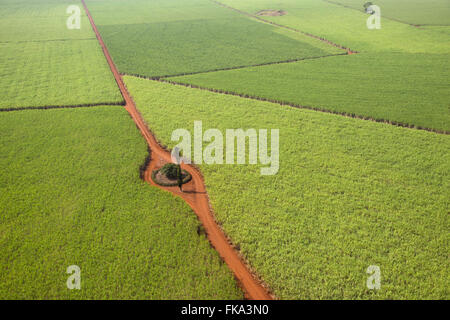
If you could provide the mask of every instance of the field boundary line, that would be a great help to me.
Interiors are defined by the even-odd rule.
[[[347,51],[348,54],[355,54],[359,53],[358,51],[354,51],[349,48],[335,43],[319,36],[306,32],[287,26],[276,23],[269,20],[264,19],[259,16],[257,16],[248,12],[243,11],[227,5],[215,0],[209,0],[216,4],[225,8],[235,11],[239,13],[258,20],[265,23],[269,24],[305,35],[312,38],[316,39],[333,46]]]
[[[154,79],[147,77],[129,75],[125,74],[128,76],[166,83],[178,86],[182,86],[195,89],[208,91],[215,93],[236,96],[242,98],[273,103],[284,106],[300,109],[310,110],[324,113],[337,115],[350,118],[386,124],[399,127],[430,132],[437,134],[450,135],[450,131],[436,129],[410,124],[384,119],[372,118],[374,117],[359,115],[352,113],[336,111],[323,108],[301,105],[285,101],[270,99],[246,94],[242,94],[230,91],[199,86],[197,85],[182,83],[162,78],[160,79]]]
[[[8,44],[10,43],[14,44],[25,43],[36,43],[55,42],[74,41],[79,41],[96,40],[95,36],[91,38],[87,38],[73,39],[52,39],[34,40],[30,40],[10,41],[0,41],[0,43]]]
[[[269,65],[284,64],[297,62],[305,60],[311,60],[324,58],[337,56],[348,55],[348,51],[344,53],[334,54],[330,54],[322,56],[309,57],[292,59],[279,61],[269,62],[256,64],[232,67],[214,69],[203,71],[199,71],[186,73],[182,73],[173,75],[153,76],[149,77],[150,76],[143,76],[145,77],[150,79],[155,80],[162,78],[169,78],[173,77],[186,76],[200,74],[217,72],[222,71],[226,71],[254,67],[267,66]],[[139,77],[143,75],[138,74],[124,73],[120,74],[130,75]]]
[[[202,175],[199,169],[192,165],[182,164],[182,168],[190,173],[192,177],[191,181],[185,184],[185,189],[182,193],[177,187],[164,187],[157,184],[151,179],[152,172],[165,163],[172,162],[171,153],[166,150],[160,145],[137,109],[135,104],[124,83],[122,77],[116,67],[88,9],[85,0],[81,0],[86,13],[107,61],[119,87],[122,95],[126,103],[125,108],[146,141],[151,152],[150,156],[146,158],[145,163],[139,168],[140,172],[144,177],[144,181],[158,188],[169,192],[183,199],[192,209],[205,229],[207,238],[209,239],[210,244],[218,253],[221,258],[228,266],[235,277],[237,283],[243,290],[246,297],[250,299],[259,300],[270,300],[274,298],[267,287],[249,265],[232,244],[229,238],[224,232],[217,222],[213,211],[211,207],[204,180]],[[145,171],[143,166],[147,164]]]
[[[112,102],[114,103],[109,102],[95,103],[88,104],[70,105],[57,105],[39,106],[19,107],[1,108],[0,106],[0,112],[10,112],[14,111],[33,110],[37,110],[58,109],[63,109],[84,108],[100,106],[123,106],[125,105],[124,101],[120,102]]]

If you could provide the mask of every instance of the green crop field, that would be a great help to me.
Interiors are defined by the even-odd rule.
[[[168,193],[149,186],[139,178],[139,169],[148,153],[146,144],[125,110],[119,107],[95,107],[79,109],[39,110],[0,113],[0,213],[0,299],[226,299],[241,298],[242,294],[229,270],[209,244],[205,236],[197,234],[198,220],[188,205]],[[81,290],[68,290],[66,286],[67,275],[66,270],[69,265],[78,265],[81,270]]]
[[[391,53],[393,54],[357,54],[346,56],[330,57],[299,62],[200,74],[181,77],[172,77],[167,79],[175,82],[192,84],[202,87],[216,89],[299,105],[374,118],[381,120],[386,120],[444,131],[450,131],[450,115],[449,111],[450,93],[450,65],[449,55]]]
[[[181,21],[165,23],[107,26],[100,27],[103,36],[121,72],[153,77],[206,71],[265,63],[312,57],[326,56],[332,54],[284,35],[273,27],[243,18],[236,18],[227,20],[207,20]],[[246,29],[246,34],[240,31]],[[334,52],[339,51],[332,47]],[[146,38],[145,42],[139,41]]]
[[[125,77],[126,83],[150,128],[165,146],[173,148],[177,142],[171,141],[171,132],[180,127],[192,131],[194,120],[203,121],[203,130],[216,127],[223,132],[227,128],[280,128],[280,172],[272,176],[261,176],[257,165],[201,165],[213,208],[219,221],[246,258],[280,298],[284,299],[427,298],[447,298],[449,227],[449,201],[448,196],[450,164],[449,154],[450,140],[448,136],[299,109],[177,86],[133,77]],[[366,289],[366,268],[370,265],[379,265],[383,274],[383,289],[377,292]]]
[[[236,17],[232,12],[220,9],[209,1],[201,0],[190,0],[186,1],[180,0],[137,0],[127,1],[125,6],[123,0],[87,0],[89,9],[95,20],[97,26],[127,24],[142,24],[168,22],[196,20],[212,20]]]
[[[450,115],[449,111],[450,91],[450,79],[448,75],[450,70],[450,38],[446,27],[419,28],[383,18],[381,30],[368,30],[365,24],[368,14],[323,1],[304,0],[300,1],[286,0],[278,8],[288,11],[286,15],[278,17],[264,17],[264,19],[317,35],[360,52],[359,54],[343,57],[331,57],[300,62],[170,78],[169,80],[209,88],[319,109],[371,118],[440,131],[450,131]],[[264,9],[273,8],[274,2],[267,0],[257,1],[251,0],[243,2],[231,0],[223,1],[224,3],[253,14]],[[440,6],[428,5],[437,10]],[[411,8],[411,12],[420,12]]]
[[[450,25],[450,5],[448,0],[394,0],[377,0],[371,2],[381,8],[382,8],[382,15],[389,18],[416,25]],[[331,0],[328,2],[333,2],[359,10],[364,10],[363,4],[366,2],[359,0]]]
[[[123,99],[96,40],[78,40],[76,41],[64,41],[12,43],[6,43],[0,44],[0,53],[2,57],[0,64],[0,84],[2,88],[2,99],[0,103],[0,109],[6,109],[24,107],[65,106],[85,104],[112,103],[121,103]]]
[[[0,299],[239,299],[263,296],[278,299],[449,299],[450,191],[450,8],[448,0],[373,0],[381,9],[380,29],[369,29],[366,22],[374,17],[364,11],[365,0],[84,0],[100,34],[96,37],[81,0],[0,0],[0,227]],[[228,129],[280,130],[278,148],[269,134],[267,150],[261,147],[261,138],[238,140],[233,151],[245,149],[244,164],[209,164],[193,159],[201,175],[192,174],[191,191],[184,188],[163,190],[150,184],[150,173],[142,176],[146,163],[157,169],[165,163],[163,156],[153,154],[139,130],[148,138],[141,116],[158,142],[170,152],[180,141],[170,139],[184,129],[194,135],[196,121],[201,121],[203,133],[212,128],[223,134],[225,145],[213,153],[227,162]],[[81,290],[69,290],[67,267],[75,265],[81,268]],[[280,161],[273,175],[262,175],[264,150]],[[208,214],[208,200],[217,226],[203,226],[195,213]],[[372,266],[380,269],[380,287],[370,287]],[[71,16],[80,8],[80,28],[69,28]],[[100,45],[102,38],[114,63],[110,65]],[[218,245],[216,227],[225,233],[225,243]],[[243,260],[229,258],[233,249]],[[119,90],[122,78],[128,90]],[[261,148],[249,152],[254,142]],[[133,100],[140,114],[133,113]],[[257,155],[258,164],[248,164]]]
[[[7,42],[12,42],[62,40],[95,39],[95,34],[93,33],[86,15],[82,14],[80,24],[80,30],[71,30],[66,27],[66,21],[70,15],[65,12],[69,5],[78,5],[81,9],[81,2],[78,0],[0,0],[0,43]]]
[[[430,30],[434,32],[442,33],[448,37],[450,36],[450,26],[425,26],[421,28]]]
[[[117,86],[85,14],[81,16],[80,29],[69,30],[66,26],[68,15],[65,11],[69,4],[75,4],[81,7],[81,1],[64,1],[40,0],[39,2],[26,0],[20,2],[0,1],[0,31],[0,53],[2,57],[0,64],[0,85],[2,89],[2,98],[0,102],[0,109],[8,109],[32,107],[61,106],[69,106],[85,104],[119,104],[123,101]]]
[[[288,14],[277,17],[264,17],[264,19],[271,21],[322,37],[326,39],[360,52],[405,52],[418,53],[422,52],[431,53],[450,53],[450,41],[443,39],[441,35],[430,30],[418,28],[402,23],[383,18],[383,6],[382,9],[381,30],[369,30],[366,25],[368,14],[320,0],[285,0],[281,3],[271,0],[220,0],[220,2],[253,14],[265,9],[284,9]],[[361,6],[366,2],[362,1]]]
[[[345,54],[343,50],[324,44],[317,40],[249,19],[230,10],[220,7],[208,0],[195,1],[202,4],[201,11],[195,14],[189,10],[191,4],[181,0],[169,0],[172,6],[160,9],[161,16],[154,19],[152,15],[145,23],[135,23],[125,24],[121,23],[101,25],[102,18],[109,10],[105,12],[95,6],[92,10],[94,18],[99,17],[99,29],[120,72],[151,77],[191,73],[297,59],[326,56],[332,54]],[[200,14],[206,11],[218,17],[214,19],[208,18],[204,19]],[[174,11],[180,13],[180,20],[172,21]],[[188,9],[186,21],[181,12],[186,4]],[[127,19],[131,12],[124,10],[122,19]],[[167,16],[167,21],[162,21],[163,16]],[[118,17],[118,21],[123,20]]]

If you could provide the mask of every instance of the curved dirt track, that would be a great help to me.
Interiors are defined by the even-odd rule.
[[[181,166],[192,175],[192,180],[183,186],[183,192],[179,191],[178,187],[163,187],[154,183],[151,178],[151,174],[154,169],[159,168],[164,164],[171,161],[171,155],[158,144],[155,138],[151,133],[137,110],[135,105],[125,86],[121,76],[114,64],[92,18],[84,0],[81,0],[92,27],[101,46],[125,101],[125,107],[141,132],[148,144],[151,150],[151,160],[144,173],[144,179],[152,185],[164,190],[171,192],[185,200],[197,215],[200,221],[204,227],[209,241],[232,271],[239,282],[245,294],[246,298],[256,300],[267,300],[273,298],[266,289],[253,275],[232,246],[223,232],[217,224],[210,209],[209,202],[202,176],[196,168],[188,165]]]

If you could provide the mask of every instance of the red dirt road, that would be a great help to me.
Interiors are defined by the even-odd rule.
[[[123,80],[114,63],[100,35],[84,0],[81,0],[92,27],[101,46],[113,74],[119,87],[126,104],[125,107],[141,132],[148,144],[151,150],[151,160],[145,171],[144,176],[144,180],[159,188],[170,192],[180,197],[186,201],[197,215],[200,221],[204,227],[209,241],[232,271],[239,282],[245,293],[246,298],[254,300],[268,300],[272,298],[265,287],[254,276],[244,262],[240,257],[216,222],[209,205],[209,200],[207,195],[203,178],[197,169],[189,165],[182,165],[182,167],[192,175],[192,180],[183,186],[183,192],[179,191],[178,187],[163,187],[156,184],[152,181],[151,176],[152,171],[171,161],[171,155],[158,144],[155,138],[151,133],[138,111],[124,84]]]

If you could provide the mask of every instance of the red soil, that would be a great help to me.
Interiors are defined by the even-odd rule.
[[[170,192],[186,201],[197,215],[204,227],[209,241],[232,271],[239,282],[245,293],[246,298],[256,300],[267,300],[272,298],[265,287],[256,278],[251,272],[227,238],[216,222],[209,205],[209,201],[202,175],[195,167],[183,164],[182,168],[187,171],[192,175],[192,180],[183,186],[183,192],[179,191],[178,187],[163,187],[153,182],[151,178],[152,171],[163,166],[166,163],[171,162],[171,157],[170,153],[162,148],[151,133],[137,110],[135,105],[125,86],[121,76],[113,62],[111,57],[100,35],[84,0],[82,0],[84,8],[110,67],[126,103],[125,107],[141,132],[148,144],[151,150],[151,159],[149,164],[144,173],[144,179],[152,185],[159,188]]]

